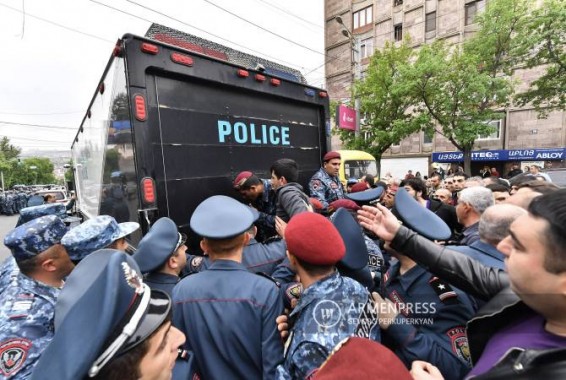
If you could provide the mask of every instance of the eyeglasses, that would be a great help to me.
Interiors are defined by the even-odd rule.
[[[178,232],[179,238],[175,248],[173,252],[177,251],[182,245],[184,245],[187,239],[187,237],[185,234],[179,233]]]

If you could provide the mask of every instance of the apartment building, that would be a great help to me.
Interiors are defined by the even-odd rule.
[[[360,74],[362,78],[374,50],[384,48],[386,41],[401,41],[406,34],[410,35],[414,48],[441,38],[450,43],[461,43],[478,29],[473,17],[484,9],[487,0],[325,0],[325,20],[326,80],[328,92],[331,99],[345,101],[352,95],[350,90],[355,74],[355,62],[353,48],[359,50]],[[533,164],[548,167],[565,167],[566,149],[566,112],[551,112],[546,119],[538,119],[534,108],[508,108],[503,119],[491,121],[496,130],[491,136],[478,136],[472,160],[472,174],[476,174],[486,165],[497,168],[500,173],[507,173],[514,162],[523,166]],[[445,167],[458,165],[461,159],[454,146],[445,138],[439,134],[428,136],[421,132],[410,136],[388,150],[382,157],[382,173],[389,171],[394,175],[404,174],[408,169],[428,173],[432,162],[444,163]],[[516,69],[515,76],[520,82],[519,91],[526,86],[539,75],[541,69]],[[335,135],[333,145],[340,146],[340,140]]]

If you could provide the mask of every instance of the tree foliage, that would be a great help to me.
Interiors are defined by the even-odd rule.
[[[11,144],[9,138],[5,136],[0,140],[0,151],[3,155],[3,158],[8,161],[17,158],[20,154],[22,149]]]
[[[566,0],[545,0],[541,7],[533,11],[526,26],[517,36],[520,48],[519,55],[528,69],[541,65],[546,65],[546,69],[542,76],[533,81],[528,89],[517,96],[517,103],[522,106],[531,103],[535,108],[540,116],[546,116],[552,109],[566,110]]]
[[[414,98],[410,92],[413,51],[407,40],[399,46],[389,44],[381,51],[375,51],[371,59],[364,79],[356,83],[354,89],[354,96],[360,98],[360,113],[363,117],[364,122],[361,128],[361,133],[357,137],[353,131],[343,130],[337,132],[347,148],[363,150],[373,155],[379,163],[382,154],[394,144],[398,143],[404,138],[428,125],[430,120],[426,114],[410,112],[414,104]]]

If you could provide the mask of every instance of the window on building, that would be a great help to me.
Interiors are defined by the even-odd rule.
[[[361,41],[361,59],[369,57],[373,54],[374,47],[373,42],[373,38],[368,38]]]
[[[373,21],[373,6],[370,6],[354,13],[353,16],[353,28],[356,29],[372,23]]]
[[[494,132],[488,135],[480,136],[478,136],[478,140],[495,140],[500,138],[501,126],[501,120],[494,120],[487,123],[494,128]]]
[[[465,25],[470,25],[474,23],[476,14],[483,8],[484,0],[478,0],[476,1],[470,2],[465,5]]]
[[[432,12],[427,14],[426,13],[425,28],[425,32],[432,32],[436,30],[436,12]]]
[[[401,41],[403,37],[403,31],[402,24],[399,24],[394,26],[394,40],[397,41]]]
[[[403,0],[394,0],[394,6],[398,6],[403,4]]]
[[[425,130],[423,133],[423,144],[430,144],[433,142],[434,132],[433,130]]]

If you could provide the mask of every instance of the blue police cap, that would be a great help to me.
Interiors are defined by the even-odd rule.
[[[141,343],[160,327],[170,314],[171,308],[171,301],[168,295],[158,290],[151,290],[143,281],[135,260],[123,252],[105,248],[89,255],[77,265],[68,278],[64,287],[58,297],[55,309],[55,333],[52,340],[40,358],[33,372],[32,379],[49,379],[72,380],[95,376],[109,361],[127,352]]]
[[[344,267],[351,270],[358,270],[364,268],[368,263],[369,258],[367,249],[364,238],[362,229],[349,211],[343,208],[339,208],[331,217],[332,222],[340,234],[344,242],[346,248],[346,252],[344,256],[337,265],[339,267]]]
[[[162,217],[154,223],[150,230],[141,240],[133,257],[137,263],[142,273],[152,272],[162,266],[178,247],[186,241],[186,237],[178,232],[176,224],[170,219],[166,217]]]
[[[354,178],[349,178],[347,181],[347,185],[353,185],[359,182],[358,181],[358,180]]]
[[[127,236],[139,228],[139,224],[134,222],[127,222],[118,224],[113,217],[106,215],[102,215],[88,220],[76,227],[70,230],[63,238],[61,242],[65,247],[71,259],[75,261],[81,260],[89,254],[95,251],[106,247],[119,238]]]
[[[47,215],[32,220],[17,227],[8,233],[4,239],[4,243],[11,251],[16,261],[26,260],[32,258],[56,244],[60,243],[61,239],[68,230],[60,218],[54,215]]]
[[[36,206],[31,207],[27,207],[20,210],[20,216],[16,226],[18,226],[40,217],[48,215],[55,215],[61,218],[66,217],[66,208],[64,204],[56,203],[52,203],[50,204],[44,204]]]
[[[379,187],[373,188],[367,190],[354,193],[350,193],[346,194],[346,198],[350,199],[357,202],[364,203],[368,203],[377,199],[381,196],[384,190],[380,185]]]
[[[451,235],[451,231],[447,224],[439,217],[435,213],[424,207],[403,188],[399,188],[396,194],[394,202],[395,208],[404,224],[418,233],[432,240],[445,240],[449,239]]]
[[[241,234],[250,228],[254,221],[254,217],[249,207],[229,197],[220,195],[216,195],[208,198],[201,203],[195,210],[190,221],[190,227],[198,234],[206,238],[219,240],[231,238]]]

